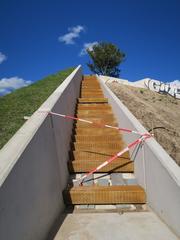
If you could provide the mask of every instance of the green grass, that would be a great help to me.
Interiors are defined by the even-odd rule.
[[[40,106],[49,96],[63,81],[75,68],[69,68],[69,69],[61,71],[56,74],[50,75],[39,81],[31,85],[17,90],[12,93],[2,97],[0,97],[0,150],[3,146],[15,133],[23,124],[25,121],[23,116],[29,116],[39,108]]]

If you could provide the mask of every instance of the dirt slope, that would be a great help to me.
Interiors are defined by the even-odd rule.
[[[116,95],[128,108],[136,117],[148,131],[150,129],[153,127],[157,127],[161,126],[166,128],[164,129],[160,129],[154,130],[155,138],[163,147],[168,153],[177,163],[180,167],[180,100],[177,100],[168,95],[164,95],[153,92],[149,90],[137,88],[113,82],[114,83],[106,83],[110,88]]]

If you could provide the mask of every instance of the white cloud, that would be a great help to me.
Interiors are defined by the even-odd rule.
[[[85,50],[90,49],[88,50],[92,51],[93,46],[98,44],[98,43],[96,40],[95,42],[85,43],[84,44],[82,49],[79,54],[79,56],[82,56],[87,54],[87,51]]]
[[[0,96],[3,96],[7,94],[11,93],[11,91],[6,89],[0,89]]]
[[[60,42],[64,42],[66,44],[75,44],[75,43],[74,39],[79,37],[80,33],[81,32],[85,30],[83,26],[79,25],[76,26],[71,28],[68,28],[69,33],[68,33],[64,35],[59,37],[58,39]]]
[[[0,54],[0,64],[6,60],[7,58],[1,51]]]
[[[27,81],[21,78],[17,77],[12,77],[10,78],[2,78],[0,81],[0,96],[5,95],[11,92],[16,89],[30,85],[33,82],[31,81]]]

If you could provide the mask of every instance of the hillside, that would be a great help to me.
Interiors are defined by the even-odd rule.
[[[148,130],[154,127],[163,127],[166,129],[160,129],[154,130],[155,138],[163,147],[168,153],[176,162],[180,166],[180,100],[175,99],[168,95],[162,95],[151,91],[147,89],[143,89],[121,84],[114,82],[106,83],[109,87],[137,118],[147,130]]]
[[[61,71],[56,74],[50,75],[39,81],[31,85],[24,87],[13,92],[12,93],[2,97],[0,97],[0,150],[3,146],[14,134],[22,125],[25,121],[23,116],[29,116],[39,108],[39,107],[48,97],[63,81],[75,68],[69,68],[69,69]]]

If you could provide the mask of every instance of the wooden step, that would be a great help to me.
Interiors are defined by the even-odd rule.
[[[109,135],[111,136],[105,135],[106,136],[102,135],[104,136],[90,135],[75,135],[74,138],[76,142],[89,142],[93,141],[100,142],[105,142],[120,141],[122,138],[123,137],[119,134],[115,135]]]
[[[101,130],[101,134],[104,135],[108,133],[109,132],[113,131],[114,133],[114,131],[119,132],[118,130],[114,128],[108,128],[103,126],[107,125],[115,127],[118,127],[118,125],[116,121],[111,120],[107,121],[109,120],[103,121],[101,120],[97,121],[97,120],[95,121],[86,119],[86,120],[94,122],[92,124],[84,122],[82,122],[78,121],[74,123],[74,128],[75,126],[74,130],[76,131],[81,129],[82,127],[85,131],[85,129],[89,130],[93,128],[95,132],[96,129],[99,133],[98,129],[100,129]],[[104,134],[103,134],[102,130],[104,130],[105,131]]]
[[[92,119],[94,118],[90,119],[92,118],[80,117],[86,120],[87,121],[94,122],[92,123],[91,124],[86,122],[80,121],[75,122],[76,127],[79,126],[85,127],[89,128],[87,127],[91,127],[95,128],[94,127],[98,128],[99,127],[103,127],[105,125],[109,125],[115,127],[119,126],[118,125],[117,123],[114,119],[108,118],[110,119]]]
[[[86,79],[81,82],[83,83],[98,83],[100,82],[96,79]]]
[[[100,93],[101,94],[93,93],[95,94],[91,93],[90,94],[88,93],[82,93],[80,97],[83,98],[104,98],[104,95]]]
[[[79,98],[78,101],[80,103],[108,103],[108,99],[106,98]]]
[[[109,125],[114,127],[118,127],[118,125],[116,121],[112,119],[98,120],[96,118],[96,120],[84,118],[85,119],[88,121],[92,121],[93,122],[92,124],[84,122],[78,121],[76,122],[74,126],[75,126],[76,129],[85,128],[96,128],[96,129],[100,128],[107,129],[103,126],[105,125]]]
[[[84,77],[83,81],[98,81],[96,77],[97,76],[87,76],[89,77]]]
[[[103,149],[103,148],[120,149],[124,148],[125,145],[123,140],[118,140],[120,141],[103,142],[98,142],[98,143],[94,141],[88,142],[74,142],[73,144],[75,149],[80,149],[99,148],[97,149],[101,148]]]
[[[102,115],[108,114],[112,114],[114,117],[114,115],[111,109],[91,109],[87,110],[89,109],[86,109],[82,110],[84,109],[80,110],[82,109],[77,109],[76,114],[83,114],[81,115],[85,114],[89,114],[92,115],[92,114],[96,115],[96,114],[100,115],[104,114]]]
[[[100,84],[98,83],[91,83],[93,84],[86,83],[82,83],[81,85],[81,89],[86,88],[95,88],[93,89],[101,90]]]
[[[87,91],[81,91],[81,96],[84,95],[93,95],[91,96],[98,95],[102,95],[100,96],[104,97],[104,94],[103,93],[99,91],[97,92],[98,91],[94,92],[90,91],[89,90]]]
[[[66,205],[79,204],[142,204],[146,202],[146,197],[143,188],[137,185],[123,185],[121,186],[84,186],[70,187],[64,190],[63,193],[64,202]]]
[[[127,159],[118,158],[109,164],[97,171],[97,173],[118,172],[128,173],[132,173],[134,170],[134,162]],[[90,161],[88,161],[84,159],[85,160],[80,160],[68,161],[68,167],[69,171],[71,174],[78,173],[82,173],[89,172],[104,162],[104,160],[98,160],[94,159]],[[107,156],[105,161],[108,159]]]
[[[107,153],[100,151],[99,152],[95,151],[87,151],[79,150],[77,151],[71,151],[70,154],[70,159],[72,160],[87,161],[91,161],[95,160],[99,161],[103,161],[103,162],[110,158],[114,155],[114,151],[109,151],[109,153]],[[129,161],[130,159],[129,152],[125,152],[122,156],[117,159],[124,159]]]
[[[90,113],[92,112],[80,113],[79,114],[79,110],[76,115],[78,118],[82,118],[84,117],[90,119],[99,119],[97,120],[102,119],[102,120],[105,119],[113,119],[114,121],[115,117],[114,119],[114,114],[112,113],[94,112]]]
[[[95,87],[99,87],[100,89],[100,84],[99,83],[94,81],[95,82],[92,82],[88,81],[90,82],[86,81],[82,81],[81,87],[87,86],[88,87],[93,87],[91,86]]]
[[[95,104],[91,103],[92,104],[86,103],[88,104],[78,104],[77,106],[77,110],[112,110],[111,106],[109,104],[105,103],[100,104],[99,102],[99,104],[93,103]]]
[[[80,116],[91,117],[96,117],[104,119],[104,117],[109,116],[113,117],[113,119],[115,119],[114,115],[111,110],[109,110],[103,111],[105,110],[99,111],[90,111],[92,110],[88,111],[86,110],[84,111],[76,111],[76,116]]]
[[[101,90],[100,85],[99,87],[97,86],[82,86],[81,89],[81,91],[84,91],[84,89],[87,90],[96,89],[97,90]]]
[[[96,78],[91,78],[87,79],[88,78],[84,79],[83,78],[82,83],[88,83],[86,82],[92,83],[97,82],[95,83],[99,83],[98,79]]]
[[[122,149],[123,151],[123,147],[118,145],[110,146],[112,147],[108,146],[98,146],[96,145],[87,147],[85,146],[77,146],[75,145],[73,149],[73,150],[78,151],[94,152],[99,153],[103,153],[103,154],[107,153],[112,154],[110,153],[115,154],[121,151]]]
[[[103,93],[103,91],[99,89],[93,88],[95,89],[89,89],[91,90],[85,89],[81,89],[81,93]]]
[[[91,116],[84,114],[76,114],[76,117],[80,118],[84,118],[88,119],[92,121],[99,121],[97,122],[101,121],[104,122],[109,121],[107,122],[112,121],[114,121],[115,120],[114,115],[110,113],[111,114],[107,114],[98,116],[94,115],[96,116],[93,115]]]
[[[119,134],[118,130],[114,129],[107,128],[103,127],[104,128],[90,127],[91,126],[87,127],[89,128],[83,127],[78,128],[78,127],[74,129],[74,133],[77,135],[89,135],[106,136],[108,133],[109,137],[111,135],[115,135]]]
[[[121,151],[122,149],[123,148],[118,149],[120,148],[100,148],[96,147],[98,148],[85,148],[77,149],[73,149],[73,153],[75,150],[75,152],[79,152],[80,150],[80,152],[91,153],[96,153],[100,155],[114,155]]]
[[[111,118],[103,119],[96,119],[98,118],[94,119],[93,117],[91,118],[83,117],[84,120],[88,121],[93,122],[93,123],[84,122],[85,121],[78,121],[74,122],[78,125],[76,126],[81,125],[89,127],[93,126],[93,124],[94,123],[94,126],[98,128],[98,126],[99,126],[100,127],[102,125],[109,125],[115,127],[119,126],[118,125],[116,121],[114,121],[116,120]],[[97,126],[98,125],[95,124],[100,124]]]
[[[100,98],[104,98],[104,95],[100,94],[83,94],[79,97],[84,98],[96,98],[94,99]]]
[[[99,110],[94,111],[88,110],[89,111],[85,110],[80,111],[82,110],[76,110],[76,111],[75,115],[78,116],[85,116],[90,118],[94,117],[94,118],[98,117],[99,118],[104,119],[104,118],[107,114],[107,117],[110,116],[114,118],[115,119],[116,119],[114,115],[111,110],[103,110],[105,109],[101,110],[103,111]]]
[[[83,77],[83,81],[86,80],[97,80],[96,76],[94,75],[84,75]]]
[[[84,81],[86,80],[84,80],[83,79],[82,84],[99,84],[97,85],[101,84],[96,80],[92,81],[92,80],[87,81],[89,80]]]
[[[110,140],[106,139],[107,140],[101,139],[102,140],[97,139],[86,141],[75,141],[71,144],[78,144],[75,146],[79,146],[82,145],[91,146],[93,144],[98,146],[102,145],[100,146],[104,146],[109,145],[110,146],[114,144],[122,144],[120,145],[125,146],[124,142],[122,138],[117,139],[119,140],[115,139],[116,140],[112,139],[111,140],[109,139]]]

